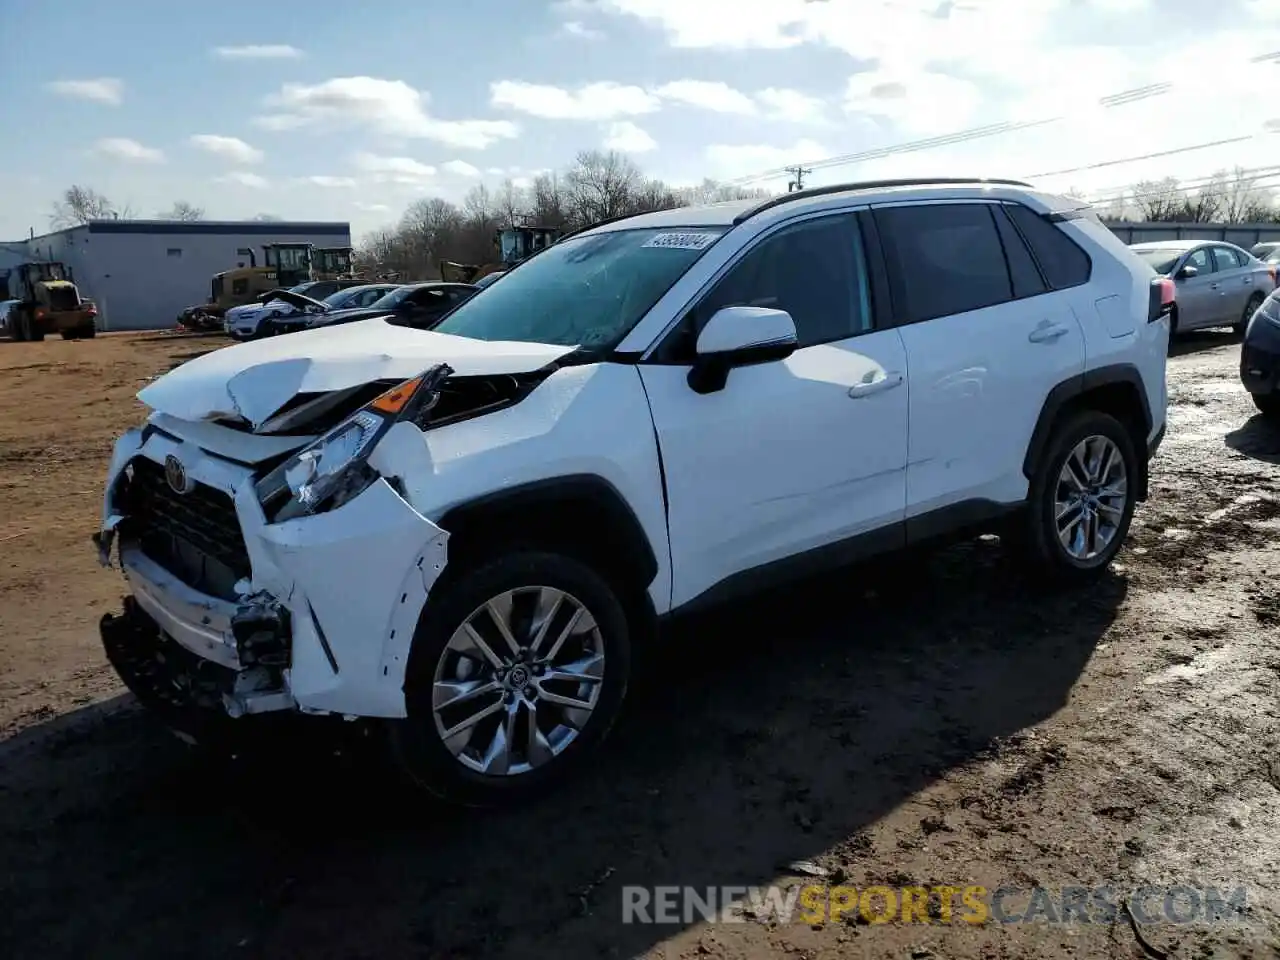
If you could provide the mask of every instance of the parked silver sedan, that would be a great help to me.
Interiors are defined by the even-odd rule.
[[[1172,277],[1176,286],[1176,303],[1172,321],[1172,334],[1208,327],[1231,327],[1241,333],[1254,313],[1277,284],[1277,266],[1264,263],[1240,247],[1222,241],[1170,240],[1131,244],[1130,249],[1152,267],[1157,274]]]

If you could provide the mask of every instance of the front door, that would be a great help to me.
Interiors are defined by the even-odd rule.
[[[729,268],[663,344],[658,361],[639,366],[653,416],[667,488],[669,532],[674,585],[672,603],[677,607],[736,574],[756,569],[765,581],[806,571],[810,557],[816,565],[854,557],[862,549],[898,545],[904,511],[908,389],[903,345],[897,330],[874,328],[859,226],[853,214],[824,215],[782,227],[761,238]],[[733,369],[722,391],[696,394],[687,382],[696,334],[715,311],[729,305],[767,306],[788,311],[796,324],[800,347],[788,359]]]
[[[1202,247],[1193,251],[1175,267],[1176,298],[1178,306],[1178,326],[1181,331],[1224,324],[1225,315],[1220,290],[1220,278],[1216,274],[1217,267],[1207,248]],[[1188,265],[1197,270],[1196,276],[1178,279],[1176,275],[1181,268]]]

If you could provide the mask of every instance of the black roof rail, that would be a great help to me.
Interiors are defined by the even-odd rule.
[[[909,186],[986,184],[1025,187],[1030,188],[1031,184],[1019,180],[990,178],[929,177],[849,182],[802,189],[777,196],[761,202],[735,217],[733,222],[735,226],[765,211],[792,201],[848,191]]]

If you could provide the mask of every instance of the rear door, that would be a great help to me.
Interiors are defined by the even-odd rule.
[[[1234,323],[1238,322],[1249,299],[1258,287],[1255,275],[1248,259],[1232,248],[1224,245],[1215,245],[1211,249],[1216,268],[1215,274],[1218,278],[1220,298],[1222,302],[1223,323]]]
[[[927,534],[933,522],[924,518],[936,512],[941,526],[1025,499],[1028,481],[1021,470],[1032,432],[1049,390],[1084,371],[1084,334],[1069,301],[1069,289],[1053,290],[1001,205],[984,201],[914,203],[876,207],[875,213],[893,291],[894,311],[905,346],[910,383],[907,482],[908,535]]]

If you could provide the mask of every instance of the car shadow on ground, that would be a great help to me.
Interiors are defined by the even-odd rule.
[[[1178,334],[1169,348],[1169,357],[1173,358],[1190,355],[1219,347],[1240,344],[1242,335],[1229,328],[1207,328]]]
[[[1280,425],[1269,421],[1261,415],[1254,415],[1243,426],[1227,434],[1225,440],[1227,446],[1238,453],[1256,460],[1273,464],[1280,464]]]
[[[629,706],[597,763],[573,784],[529,807],[499,813],[445,810],[407,788],[374,749],[331,751],[328,737],[261,760],[207,762],[131,707],[95,707],[0,744],[0,825],[7,864],[0,881],[0,953],[8,958],[298,956],[312,958],[418,956],[551,958],[636,955],[672,936],[680,927],[622,924],[622,886],[767,884],[789,862],[843,849],[855,861],[859,834],[945,773],[982,756],[994,743],[1059,711],[1126,593],[1126,580],[1110,573],[1091,586],[1070,591],[1035,591],[995,541],[983,540],[950,549],[886,577],[874,565],[841,573],[672,627],[636,682]]]

